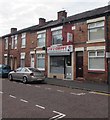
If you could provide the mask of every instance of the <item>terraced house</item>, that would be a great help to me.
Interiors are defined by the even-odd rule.
[[[39,18],[39,24],[34,26],[33,26],[17,31],[17,28],[11,28],[11,33],[6,35],[2,36],[3,56],[3,62],[10,65],[13,70],[20,66],[29,66],[34,67],[40,70],[45,71],[46,77],[54,78],[70,80],[77,80],[79,79],[84,80],[88,80],[100,82],[109,82],[110,78],[110,5],[103,7],[81,13],[71,16],[67,16],[67,12],[65,10],[57,13],[57,20],[47,21],[43,18]]]

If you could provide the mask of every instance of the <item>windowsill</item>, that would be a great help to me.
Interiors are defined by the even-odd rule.
[[[61,46],[63,44],[55,44],[51,45],[51,47],[57,46]]]
[[[38,48],[42,48],[46,46],[37,46],[39,47],[35,47]]]
[[[104,74],[105,72],[105,70],[88,70],[88,73],[100,74]]]
[[[36,68],[41,71],[45,71],[45,69],[43,68]]]
[[[105,42],[105,39],[101,40],[90,40],[85,43],[94,43]]]
[[[24,46],[20,47],[23,48],[27,48]]]

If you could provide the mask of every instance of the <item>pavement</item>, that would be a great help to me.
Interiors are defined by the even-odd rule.
[[[106,83],[100,83],[92,82],[84,81],[70,80],[65,80],[54,78],[46,78],[45,82],[48,84],[53,85],[59,86],[66,87],[74,89],[77,89],[91,91],[98,92],[110,94],[110,85],[109,85]]]

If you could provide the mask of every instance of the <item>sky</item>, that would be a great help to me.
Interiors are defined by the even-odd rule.
[[[18,29],[18,30],[29,27],[35,25],[37,25],[39,21],[39,18],[45,18],[46,20],[47,21],[52,20],[56,20],[57,18],[57,12],[61,11],[62,10],[66,10],[68,16],[74,15],[78,13],[84,12],[90,10],[101,7],[108,5],[108,3],[110,0],[0,0],[0,36],[2,36],[10,33],[10,29],[13,28],[13,27]]]

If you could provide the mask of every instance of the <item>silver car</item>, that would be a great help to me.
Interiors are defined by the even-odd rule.
[[[38,81],[43,82],[45,80],[45,76],[44,73],[35,68],[27,67],[20,67],[16,69],[17,70],[11,71],[8,75],[8,77],[10,81],[15,80],[19,80],[23,82],[24,83],[35,81]]]

